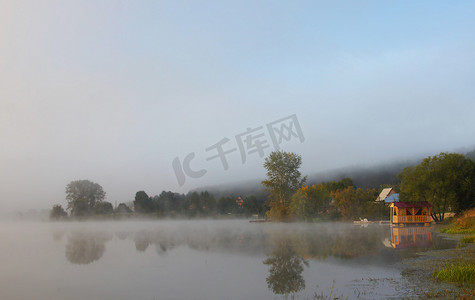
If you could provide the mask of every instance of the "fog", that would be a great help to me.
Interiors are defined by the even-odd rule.
[[[57,202],[64,205],[65,187],[71,180],[87,179],[102,185],[111,204],[132,201],[136,192],[144,189],[150,196],[168,190],[185,193],[192,189],[250,180],[260,181],[265,175],[263,160],[275,147],[268,125],[294,115],[302,132],[297,137],[295,123],[286,123],[294,132],[279,141],[277,147],[303,155],[302,174],[311,174],[358,165],[371,165],[474,146],[475,126],[475,64],[473,36],[475,3],[466,2],[454,4],[441,1],[402,3],[349,2],[342,4],[307,1],[296,3],[255,1],[190,3],[186,1],[85,2],[27,1],[5,0],[0,10],[0,213],[31,209],[47,209]],[[180,167],[191,152],[195,154],[188,167],[194,171],[206,170],[193,178],[184,172],[185,181],[181,183],[172,163],[177,159]],[[238,137],[249,137],[252,142],[265,142],[265,148],[241,147]],[[223,142],[227,167],[220,158],[213,158],[218,142]]]

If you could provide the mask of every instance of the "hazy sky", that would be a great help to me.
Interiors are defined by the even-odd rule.
[[[253,179],[260,180],[266,176],[259,147],[246,147],[245,139],[263,146],[264,156],[275,150],[267,125],[294,114],[299,123],[302,134],[295,134],[296,126],[275,127],[292,134],[281,140],[280,148],[302,154],[304,174],[353,165],[374,164],[415,155],[436,153],[475,146],[475,1],[465,1],[207,1],[40,1],[0,0],[0,212],[30,208],[49,208],[55,203],[65,204],[65,187],[71,180],[88,179],[102,185],[112,203],[132,201],[137,191],[144,190],[151,196],[166,190],[185,192],[195,187]],[[205,170],[193,178],[184,173],[185,183],[180,187],[172,163],[176,157],[180,166],[190,153],[196,154],[188,166],[194,171]],[[219,141],[226,153],[227,171],[219,157],[208,160],[217,154]],[[235,136],[244,137],[243,153]]]

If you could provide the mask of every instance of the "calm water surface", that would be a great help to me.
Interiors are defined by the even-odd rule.
[[[427,228],[392,228],[388,225],[373,225],[363,226],[341,223],[303,224],[250,223],[245,220],[226,221],[173,221],[52,223],[48,222],[2,222],[0,230],[0,299],[177,299],[280,299],[284,298],[313,299],[315,295],[336,296],[365,299],[397,298],[411,295],[413,285],[401,276],[401,260],[423,250],[453,247],[453,242],[441,238]]]

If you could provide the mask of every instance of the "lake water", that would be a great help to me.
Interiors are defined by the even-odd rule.
[[[392,228],[388,225],[371,224],[366,226],[341,223],[303,224],[250,223],[246,220],[234,220],[218,221],[207,220],[203,221],[43,222],[0,222],[0,299],[148,299],[280,299],[284,298],[313,299],[317,296],[339,296],[343,298],[380,299],[397,298],[410,296],[415,286],[401,275],[401,260],[425,249],[432,249],[454,247],[453,242],[443,239],[426,227]]]

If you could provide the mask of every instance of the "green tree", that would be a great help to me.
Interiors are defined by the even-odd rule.
[[[96,203],[94,209],[95,214],[103,215],[112,214],[113,212],[113,206],[110,202],[104,201]]]
[[[338,181],[333,181],[325,183],[323,183],[323,184],[329,192],[332,192],[337,190],[341,190],[346,188],[350,186],[355,186],[352,179],[351,178],[345,177]]]
[[[349,220],[361,218],[370,215],[374,214],[373,206],[377,204],[373,203],[377,193],[375,189],[362,189],[360,188],[356,189],[351,186],[341,190],[337,190],[331,193],[333,204],[340,212],[342,216],[345,220]]]
[[[235,200],[234,197],[225,197],[223,196],[219,198],[217,202],[217,208],[219,213],[224,214],[232,213],[236,211],[237,209],[237,205]]]
[[[125,203],[121,203],[117,206],[116,211],[118,213],[131,213],[132,211]]]
[[[324,183],[316,185],[308,186],[302,186],[292,197],[291,207],[293,212],[301,219],[306,221],[310,221],[319,215],[326,214],[331,202],[330,193],[327,189]]]
[[[437,222],[443,221],[445,212],[450,209],[457,211],[470,208],[475,205],[475,166],[473,161],[460,154],[452,153],[440,153],[439,155],[426,157],[418,166],[405,168],[399,175],[400,182],[400,199],[404,202],[414,202],[427,201],[433,205],[431,212],[432,218]]]
[[[176,193],[170,191],[166,192],[167,191],[162,191],[157,200],[159,209],[161,214],[171,216],[175,216],[182,211],[184,211],[184,204],[186,196],[182,194]],[[155,207],[158,205],[154,203]]]
[[[135,200],[133,201],[134,207],[135,212],[142,213],[149,213],[153,211],[153,206],[152,199],[148,196],[146,192],[142,191],[138,191],[135,196]]]
[[[264,166],[267,171],[267,179],[261,182],[270,194],[268,200],[270,210],[266,213],[271,219],[280,220],[288,220],[291,216],[290,202],[292,195],[306,182],[306,177],[302,177],[299,169],[302,163],[301,156],[294,153],[279,151],[273,151],[265,160]]]
[[[253,195],[249,195],[251,196],[245,197],[243,205],[246,217],[248,217],[255,214],[259,215],[261,211],[261,206],[258,201],[256,197]]]
[[[71,216],[84,216],[88,215],[92,213],[96,203],[103,201],[106,195],[102,188],[99,184],[92,182],[88,180],[79,180],[75,181],[71,181],[66,187],[66,199],[68,203],[67,209],[71,209]]]
[[[217,208],[217,203],[215,198],[213,194],[212,194],[207,191],[205,191],[200,193],[200,201],[202,206],[202,210],[205,215],[211,215],[215,213]]]
[[[63,208],[61,205],[54,205],[51,211],[50,212],[50,219],[57,220],[62,219],[67,217],[67,213]]]

